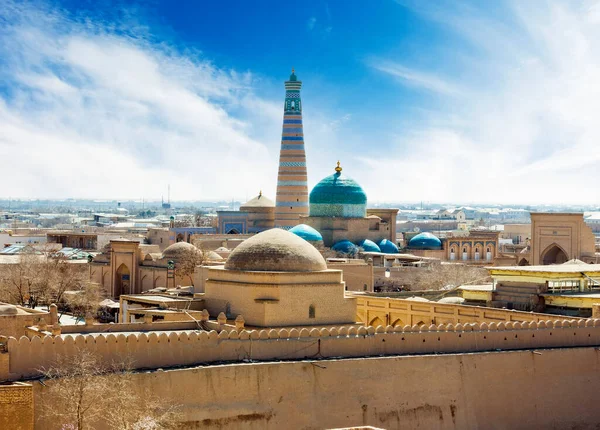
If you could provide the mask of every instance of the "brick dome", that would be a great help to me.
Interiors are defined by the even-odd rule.
[[[326,263],[323,257],[316,248],[305,240],[292,233],[281,229],[275,228],[260,233],[246,240],[234,249],[228,258],[225,266],[225,270],[256,271],[291,272],[305,272],[322,271],[327,269]]]
[[[188,252],[196,252],[200,254],[202,252],[193,245],[186,242],[178,242],[171,245],[164,250],[162,254],[162,258],[167,258],[176,259]]]

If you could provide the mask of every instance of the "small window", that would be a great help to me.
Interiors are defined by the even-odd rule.
[[[316,314],[315,307],[314,305],[310,305],[309,308],[309,317],[310,319],[314,319]]]

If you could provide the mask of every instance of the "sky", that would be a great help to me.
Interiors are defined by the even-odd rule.
[[[391,202],[438,202],[515,204],[600,204],[600,119],[600,1],[424,1],[410,0],[281,2],[277,1],[103,1],[97,0],[25,1],[0,0],[0,158],[4,170],[0,198],[63,198],[160,199],[170,185],[172,200],[209,201],[250,199],[260,191],[274,199],[275,195],[285,81],[293,68],[303,84],[302,95],[309,188],[328,175],[340,159],[344,172],[362,185],[372,204]]]

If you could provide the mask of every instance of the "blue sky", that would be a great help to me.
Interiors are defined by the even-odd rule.
[[[600,109],[600,8],[597,1],[400,1],[216,2],[24,1],[6,0],[0,4],[0,157],[19,166],[18,180],[3,189],[1,197],[43,197],[160,198],[170,183],[174,200],[246,199],[261,190],[274,198],[282,114],[283,84],[293,66],[303,83],[303,101],[310,186],[330,173],[339,158],[347,174],[363,185],[372,203],[433,201],[467,203],[599,203],[600,194],[594,185],[598,180],[600,124],[596,117]]]

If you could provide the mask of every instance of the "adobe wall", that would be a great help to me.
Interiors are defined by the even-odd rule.
[[[23,430],[32,430],[34,427],[34,401],[33,388],[31,384],[17,382],[12,384],[0,385],[0,429]]]
[[[486,307],[471,306],[433,302],[423,302],[385,297],[376,297],[365,295],[354,295],[357,299],[357,322],[372,326],[385,325],[400,326],[420,324],[444,324],[496,322],[507,322],[511,321],[526,322],[564,319],[564,316],[530,312],[525,312]]]
[[[593,347],[536,351],[498,352],[459,355],[386,357],[382,358],[224,365],[134,374],[135,386],[158,394],[166,404],[180,405],[178,417],[187,429],[319,429],[369,425],[390,430],[399,429],[530,429],[537,428],[594,430],[600,420],[600,410],[597,406],[597,388],[600,383],[600,353]],[[54,400],[45,394],[46,388],[35,381],[34,386],[37,429],[56,430],[56,424],[39,417],[43,403]]]
[[[374,275],[373,266],[363,261],[359,262],[351,261],[347,263],[329,262],[328,260],[327,265],[328,269],[341,270],[343,273],[342,277],[348,291],[358,291],[362,292],[365,291],[372,292],[374,285]]]
[[[151,369],[221,362],[239,362],[249,360],[293,360],[317,357],[323,358],[340,357],[362,357],[405,354],[449,353],[563,347],[600,346],[600,319],[581,320],[557,321],[495,323],[392,327],[355,327],[265,330],[199,331],[149,333],[69,335],[8,339],[8,351],[0,354],[9,356],[9,365],[0,367],[0,380],[17,380],[39,376],[41,369],[51,367],[59,356],[72,356],[82,350],[97,354],[106,362],[128,362],[136,369]]]
[[[15,306],[21,313],[13,315],[0,315],[0,335],[8,337],[20,337],[26,335],[26,327],[34,325],[43,320],[49,325],[51,322],[50,314],[48,312],[25,308],[20,306]]]

